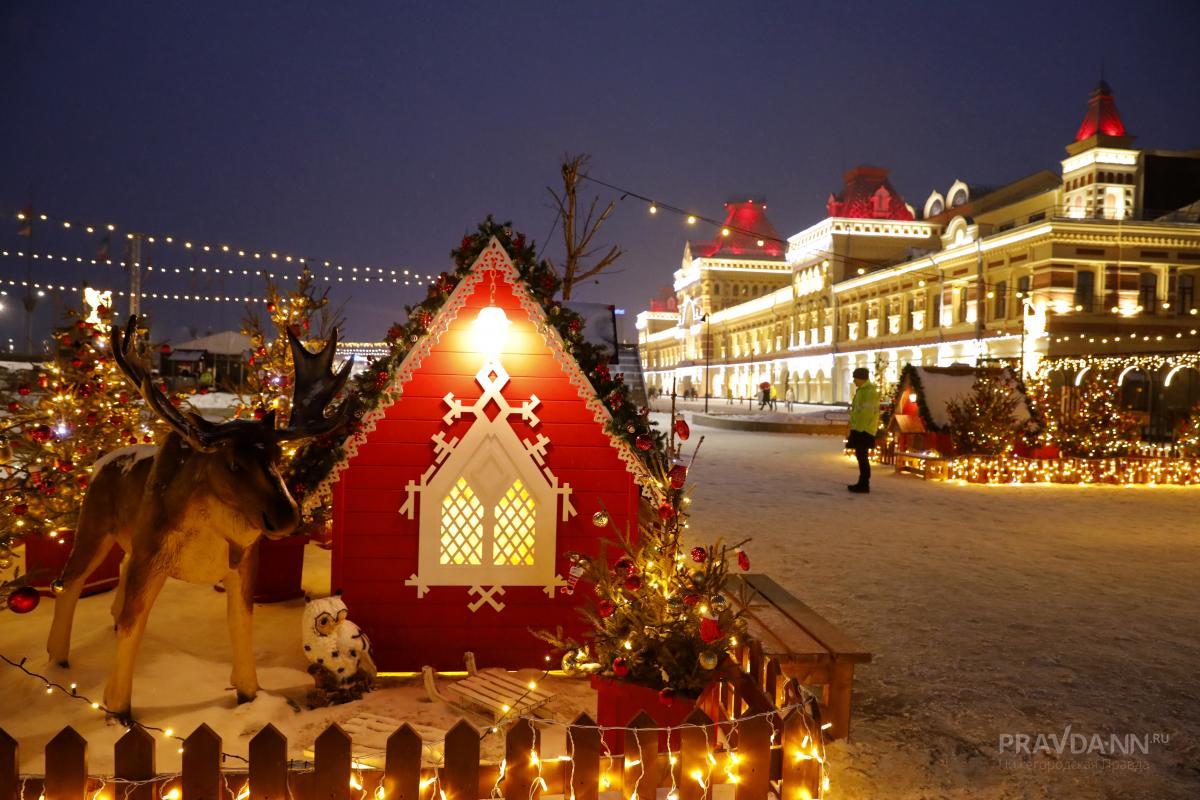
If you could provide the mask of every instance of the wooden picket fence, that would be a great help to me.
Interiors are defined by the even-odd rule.
[[[86,740],[68,726],[45,746],[46,776],[19,776],[17,741],[0,729],[0,800],[306,800],[474,800],[497,797],[531,800],[553,795],[585,800],[619,796],[625,800],[654,797],[649,787],[664,787],[680,800],[708,800],[714,785],[732,783],[734,800],[763,800],[774,791],[787,800],[819,797],[824,767],[811,717],[796,707],[781,719],[761,715],[715,724],[700,710],[693,711],[681,729],[677,752],[660,752],[659,731],[643,711],[628,725],[624,756],[605,753],[600,731],[587,714],[580,715],[568,730],[569,755],[541,760],[538,730],[530,721],[518,720],[506,730],[504,764],[480,763],[481,730],[462,719],[445,736],[444,761],[440,766],[422,766],[422,738],[405,723],[387,739],[384,769],[368,769],[353,760],[351,738],[334,723],[315,740],[312,768],[297,769],[288,759],[287,738],[269,724],[250,741],[248,767],[223,756],[220,736],[203,724],[184,740],[181,775],[159,775],[155,766],[156,737],[141,728],[132,728],[115,743],[114,774],[110,778],[88,777]],[[719,727],[729,747],[716,748]]]
[[[269,723],[249,741],[248,763],[223,755],[221,739],[208,725],[200,725],[182,744],[181,774],[158,774],[155,736],[134,726],[115,743],[112,777],[88,776],[86,740],[68,725],[45,746],[45,776],[20,775],[18,742],[0,728],[0,800],[476,800],[501,797],[528,800],[557,795],[575,800],[655,800],[649,787],[666,788],[674,800],[711,800],[715,785],[732,784],[733,800],[763,800],[775,792],[781,800],[820,798],[825,782],[824,739],[819,706],[756,641],[736,648],[733,665],[703,709],[695,708],[678,730],[678,748],[662,753],[658,725],[643,710],[625,727],[624,755],[612,755],[602,741],[601,730],[587,713],[577,717],[567,730],[568,754],[541,759],[539,729],[522,718],[505,729],[504,764],[481,762],[482,731],[463,719],[446,733],[442,764],[423,765],[421,738],[407,723],[387,739],[383,769],[369,767],[354,758],[351,738],[335,723],[316,738],[312,763],[289,761],[287,738]]]

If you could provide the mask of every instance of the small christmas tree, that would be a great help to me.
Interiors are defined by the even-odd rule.
[[[250,339],[251,351],[245,389],[236,408],[235,416],[260,419],[270,410],[276,410],[277,427],[287,426],[291,408],[292,357],[287,335],[289,331],[299,339],[321,346],[342,322],[340,310],[329,309],[328,288],[319,293],[315,286],[315,276],[305,265],[295,288],[282,294],[274,281],[269,278],[266,284],[266,320],[261,319],[252,307],[248,307],[243,322],[242,332]],[[295,450],[294,446],[285,449],[285,464]]]
[[[73,528],[89,482],[93,462],[108,451],[132,444],[157,444],[166,433],[166,427],[153,415],[146,414],[138,393],[130,387],[111,356],[108,339],[112,308],[100,305],[90,317],[74,309],[67,312],[69,324],[54,333],[55,358],[23,374],[15,394],[6,402],[6,414],[0,424],[0,451],[3,455],[3,477],[0,481],[0,565],[11,564],[14,548],[28,535],[58,536],[60,530]]]
[[[949,420],[948,430],[958,452],[964,454],[998,455],[1010,450],[1018,425],[1013,415],[1021,399],[1011,383],[1008,373],[981,369],[977,371],[971,394],[963,398],[950,401],[947,405]]]
[[[1181,456],[1187,458],[1200,458],[1200,403],[1192,409],[1190,416],[1183,420],[1176,437],[1176,446]]]
[[[686,522],[684,485],[688,468],[682,462],[671,438],[672,465],[657,477],[665,492],[654,524],[642,525],[636,541],[625,535],[617,541],[622,553],[611,566],[604,543],[597,560],[577,559],[581,578],[595,583],[596,607],[583,612],[593,631],[586,642],[563,638],[560,632],[538,632],[539,636],[564,652],[562,666],[569,673],[597,673],[660,690],[664,702],[677,693],[694,697],[718,678],[717,668],[727,659],[727,651],[746,640],[747,621],[724,594],[731,559],[743,570],[749,569],[749,560],[738,544],[686,547],[681,541]],[[676,419],[673,433],[686,436],[687,424]],[[600,511],[592,521],[600,527],[607,525],[607,515]]]
[[[1052,434],[1064,455],[1080,457],[1112,457],[1125,455],[1140,438],[1140,425],[1136,416],[1122,409],[1116,380],[1112,375],[1094,367],[1087,370],[1069,403],[1049,403],[1045,411],[1046,418],[1052,421]]]

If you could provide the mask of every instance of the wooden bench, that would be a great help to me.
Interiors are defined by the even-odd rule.
[[[832,725],[826,733],[832,739],[848,737],[851,711],[854,669],[856,664],[871,662],[871,654],[830,622],[799,600],[767,575],[753,573],[728,576],[727,592],[732,602],[744,611],[749,623],[749,634],[761,643],[763,658],[777,663],[782,674],[802,684],[821,687],[821,718]]]

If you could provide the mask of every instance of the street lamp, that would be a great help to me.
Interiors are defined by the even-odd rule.
[[[711,387],[710,378],[711,342],[711,324],[709,318],[710,314],[706,313],[701,316],[701,321],[705,323],[705,401],[704,410],[707,415],[709,409],[709,400]]]

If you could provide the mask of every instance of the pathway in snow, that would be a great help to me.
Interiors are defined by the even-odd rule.
[[[870,496],[849,495],[845,488],[857,475],[838,438],[692,428],[706,437],[695,467],[691,530],[697,538],[754,536],[748,548],[753,568],[769,572],[804,601],[852,634],[875,654],[875,662],[858,668],[852,739],[831,749],[836,797],[905,798],[947,797],[1192,798],[1200,796],[1200,503],[1200,487],[993,487],[938,484],[877,469]],[[1061,735],[1069,725],[1071,733],[1103,736],[1170,734],[1169,744],[1149,743],[1149,754],[1114,758],[1069,752],[1003,765],[1002,735]]]

